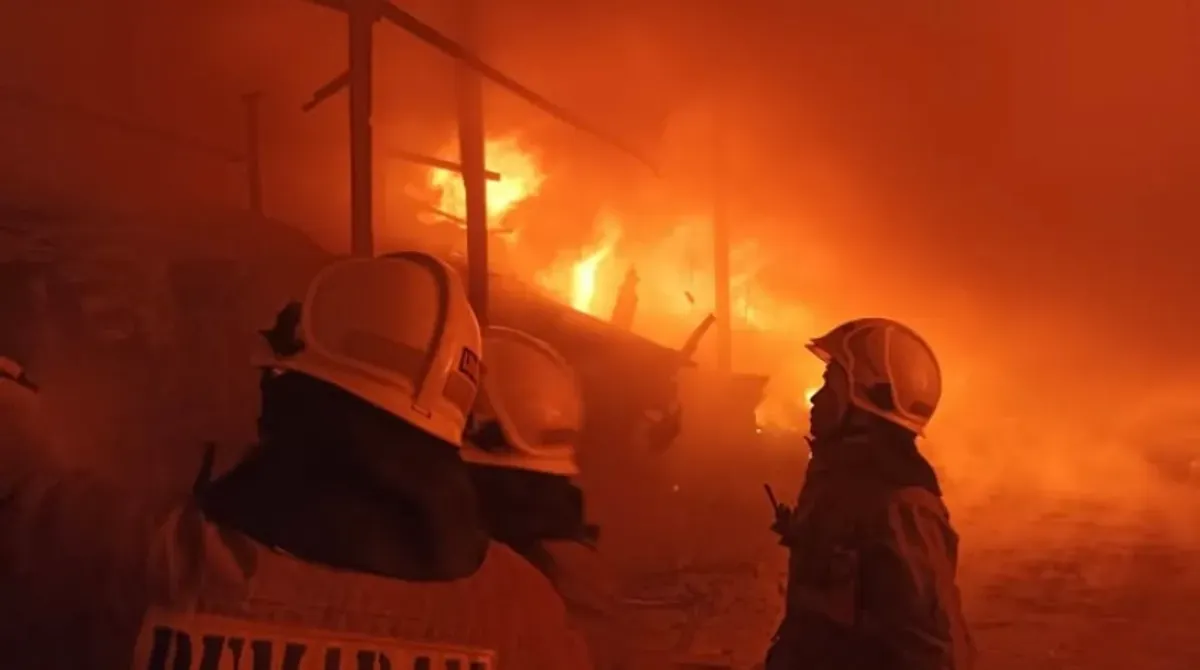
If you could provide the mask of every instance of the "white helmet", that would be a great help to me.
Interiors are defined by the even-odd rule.
[[[302,373],[331,384],[382,409],[444,442],[461,447],[467,418],[477,396],[480,374],[481,337],[479,325],[458,275],[444,262],[422,252],[402,252],[378,258],[341,260],[329,265],[314,278],[302,303],[294,330],[293,346],[273,344],[274,352],[261,363],[262,367]]]
[[[518,330],[500,327],[488,327],[484,332],[486,373],[462,452],[464,462],[510,468],[572,477],[580,472],[575,456],[575,444],[582,430],[583,416],[582,392],[574,371],[563,357],[547,343]]]
[[[847,322],[809,343],[807,348],[828,364],[836,363],[846,370],[850,385],[848,403],[921,435],[940,401],[942,382],[940,366],[930,346],[910,328],[890,319],[878,318],[862,318]]]

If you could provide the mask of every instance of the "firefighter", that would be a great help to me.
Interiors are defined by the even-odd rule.
[[[597,668],[632,668],[632,651],[628,618],[622,610],[617,578],[597,550],[598,529],[586,521],[583,491],[571,480],[580,473],[574,450],[582,429],[584,404],[575,373],[559,353],[548,344],[519,330],[492,326],[484,331],[485,377],[463,450],[463,458],[470,464],[486,523],[492,536],[516,550],[549,578],[565,601],[570,621],[584,634]]]
[[[795,509],[779,504],[774,528],[790,551],[789,576],[784,619],[767,654],[766,670],[813,670],[886,667],[892,670],[964,670],[973,667],[973,649],[963,617],[956,580],[958,545],[934,470],[918,450],[916,442],[935,411],[941,395],[941,369],[929,345],[910,328],[889,319],[865,318],[851,321],[810,342],[807,347],[825,363],[824,384],[812,399],[810,448],[812,459]]]
[[[5,468],[0,493],[0,591],[5,592],[2,649],[6,667],[263,668],[519,668],[565,670],[590,667],[584,643],[567,625],[563,602],[546,579],[514,552],[486,536],[469,473],[459,454],[465,422],[477,394],[482,337],[457,275],[428,254],[404,253],[385,258],[340,260],[317,274],[302,304],[289,305],[266,336],[271,351],[263,356],[260,445],[234,468],[160,516],[104,490],[45,473],[19,478]]]

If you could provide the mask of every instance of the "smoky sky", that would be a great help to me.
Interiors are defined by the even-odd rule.
[[[1197,359],[1190,349],[1197,327],[1200,234],[1195,183],[1200,176],[1199,10],[1183,0],[1116,1],[951,0],[795,2],[493,0],[481,3],[479,41],[484,55],[531,86],[653,152],[687,152],[663,143],[673,117],[720,100],[731,128],[729,180],[734,209],[746,215],[735,235],[762,238],[786,258],[819,244],[837,258],[837,273],[767,271],[778,289],[817,303],[832,304],[851,294],[856,308],[921,313],[923,318],[972,321],[966,331],[995,333],[1081,366],[1159,367]],[[268,184],[268,199],[286,218],[327,219],[336,213],[294,204],[314,189],[345,193],[344,97],[304,116],[297,106],[345,64],[344,19],[300,0],[74,2],[8,3],[0,12],[0,84],[134,115],[238,148],[241,92],[262,89],[272,170],[296,170],[290,186]],[[431,152],[452,131],[452,67],[444,58],[392,28],[379,28],[378,131],[384,140]],[[78,129],[69,148],[62,133],[35,130],[45,118],[3,101],[4,172],[30,184],[68,173],[98,193],[114,172],[116,141],[100,146]],[[489,127],[525,130],[544,144],[549,159],[618,193],[644,178],[632,162],[500,92],[488,91]],[[184,174],[192,200],[230,191],[228,166],[147,151],[139,169]],[[458,32],[450,3],[413,0],[402,5],[450,33]]]

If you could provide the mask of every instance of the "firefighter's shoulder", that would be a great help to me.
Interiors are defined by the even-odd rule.
[[[918,536],[934,533],[943,534],[952,531],[949,512],[941,497],[922,487],[910,486],[889,491],[882,499],[880,506],[875,510],[874,519],[884,531],[886,535],[890,536],[897,542],[915,542]]]
[[[868,528],[869,554],[880,559],[870,563],[887,574],[898,563],[908,566],[894,575],[896,579],[917,580],[910,587],[919,591],[936,587],[952,590],[958,557],[959,538],[951,523],[949,513],[940,496],[926,489],[918,487],[906,487],[888,493],[871,516]]]
[[[197,649],[208,643],[211,667],[226,667],[237,652],[246,666],[256,659],[299,657],[328,668],[350,667],[365,655],[389,661],[392,667],[460,667],[464,670],[505,668],[590,669],[584,642],[568,627],[563,603],[548,581],[521,557],[503,545],[492,543],[480,569],[470,577],[449,581],[404,581],[382,576],[345,571],[305,562],[257,543],[240,534],[203,521],[197,526],[196,515],[182,509],[165,528],[156,549],[157,598],[142,623],[133,667],[157,668],[178,655],[181,644]],[[221,645],[206,639],[223,639]]]

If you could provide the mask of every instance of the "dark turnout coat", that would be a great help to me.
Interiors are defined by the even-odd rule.
[[[790,557],[785,616],[768,655],[766,670],[967,670],[973,666],[973,648],[962,612],[956,577],[958,542],[931,466],[918,454],[912,442],[889,443],[887,438],[859,435],[816,449],[796,509],[782,535]]]

